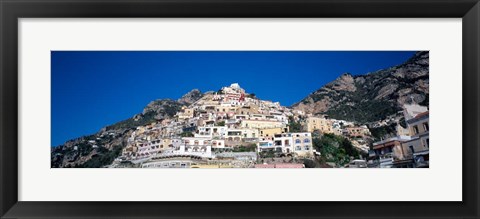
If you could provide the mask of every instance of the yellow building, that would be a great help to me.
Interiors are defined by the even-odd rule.
[[[190,108],[185,108],[185,107],[177,114],[179,119],[188,119],[193,117],[194,115],[194,110]]]
[[[309,132],[313,132],[317,130],[323,133],[334,133],[334,130],[332,125],[332,121],[328,119],[319,117],[308,117],[304,123],[304,126],[308,133]]]
[[[407,121],[409,127],[409,131],[411,136],[420,136],[428,134],[429,130],[429,113],[427,110],[426,112],[418,114],[413,118]]]
[[[349,137],[353,137],[351,138],[358,137],[363,137],[371,135],[370,131],[369,131],[368,127],[364,126],[361,126],[357,127],[347,127],[346,129],[348,138]]]
[[[247,115],[249,116],[254,114],[258,114],[259,112],[258,107],[254,105],[250,105],[252,106],[245,106],[237,108],[235,114],[240,115]]]
[[[276,128],[284,128],[287,126],[283,123],[278,121],[262,120],[242,120],[240,126],[240,127],[245,128],[263,129]]]
[[[222,112],[226,113],[231,112],[237,112],[235,111],[239,108],[238,106],[226,105],[217,105],[219,106],[215,106],[216,113],[217,112]]]
[[[165,139],[161,139],[160,146],[161,149],[167,149],[171,147],[173,147],[172,140],[173,139],[163,138]]]
[[[410,135],[413,138],[409,141],[402,143],[402,146],[406,152],[406,154],[413,157],[417,166],[428,166],[429,160],[429,111],[418,114],[414,117],[406,121],[409,127]]]
[[[272,137],[276,134],[280,134],[283,133],[288,132],[287,128],[269,128],[265,129],[259,129],[259,133],[260,137]]]

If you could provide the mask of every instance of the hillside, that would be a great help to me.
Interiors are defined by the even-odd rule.
[[[412,57],[404,63],[393,67],[362,75],[353,75],[345,73],[335,80],[329,83],[312,93],[296,104],[292,105],[293,109],[305,111],[306,113],[319,114],[326,114],[333,118],[364,123],[370,123],[386,119],[387,117],[397,115],[404,103],[410,103],[413,101],[422,105],[428,105],[429,93],[429,51],[425,52],[418,52]]]
[[[290,108],[268,101],[260,100],[252,93],[247,93],[236,83],[221,89],[217,92],[209,92],[203,93],[196,89],[187,93],[177,100],[167,99],[160,99],[152,101],[139,113],[125,120],[106,126],[96,133],[68,141],[62,145],[51,148],[51,167],[103,167],[112,163],[128,145],[135,130],[140,126],[145,126],[154,122],[163,123],[170,134],[178,136],[175,130],[186,132],[192,126],[188,119],[195,119],[200,122],[218,119],[224,123],[227,116],[233,117],[237,112],[229,110],[225,114],[226,106],[219,103],[228,104],[239,107],[239,102],[246,103],[254,106],[240,110],[239,116],[244,117],[262,114],[263,118],[276,119],[280,121],[287,121],[291,131],[301,131],[301,124],[293,118],[301,118],[293,116],[292,109],[316,115],[325,114],[332,118],[369,124],[373,136],[378,138],[394,131],[394,124],[401,121],[402,104],[414,102],[428,106],[429,98],[429,52],[418,52],[403,64],[362,75],[352,75],[348,73],[344,73],[335,80],[318,89]],[[347,156],[327,157],[325,161],[345,162]],[[178,120],[178,111],[184,117],[182,125]],[[180,111],[184,107],[191,108],[190,114]],[[327,154],[332,153],[338,149],[329,149],[321,152]],[[393,122],[384,123],[378,122],[391,117]],[[212,107],[212,102],[218,102],[218,108]],[[331,141],[344,141],[333,136]],[[210,105],[209,109],[201,106]],[[325,141],[326,146],[332,142]]]
[[[51,167],[101,167],[110,164],[120,153],[122,149],[126,146],[128,138],[137,127],[149,124],[153,122],[172,118],[182,107],[191,104],[199,99],[204,95],[198,90],[194,89],[183,96],[178,100],[164,99],[160,99],[152,101],[145,107],[141,113],[137,114],[130,118],[105,127],[98,132],[94,134],[70,140],[61,145],[52,148],[51,155]]]

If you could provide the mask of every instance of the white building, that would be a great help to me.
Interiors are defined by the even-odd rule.
[[[281,133],[283,134],[278,134],[274,135],[274,142],[275,150],[280,150],[284,153],[290,153],[294,151],[293,148],[293,138],[291,133]]]
[[[224,138],[226,134],[227,128],[226,126],[204,126],[202,127],[198,127],[198,133],[197,133],[193,136],[197,137],[216,138]]]
[[[264,151],[271,150],[275,148],[273,140],[267,139],[261,138],[263,139],[260,139],[257,145],[257,148],[259,152]]]
[[[182,145],[177,149],[167,150],[162,153],[155,156],[155,159],[171,158],[178,157],[184,157],[189,156],[193,157],[206,158],[212,158],[213,156],[211,149],[212,147],[209,145]]]
[[[293,140],[293,150],[297,155],[302,156],[308,156],[313,155],[313,145],[312,140],[311,133],[307,132],[302,132],[304,133],[291,133]]]
[[[183,145],[188,145],[186,146],[195,145],[201,145],[199,146],[207,145],[211,145],[211,141],[212,139],[208,137],[184,137],[182,138],[183,142]]]

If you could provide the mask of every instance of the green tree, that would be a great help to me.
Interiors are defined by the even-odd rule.
[[[266,150],[268,151],[263,151],[259,153],[260,157],[263,158],[271,158],[276,157],[275,152],[276,151],[270,150]]]
[[[392,123],[392,124],[384,126],[382,126],[374,128],[369,128],[370,131],[376,142],[388,135],[391,135],[396,133],[396,123]]]
[[[236,147],[233,148],[233,152],[255,152],[257,147],[256,148],[256,144],[250,144],[245,146],[243,145]]]
[[[291,132],[301,132],[302,130],[302,125],[298,122],[295,121],[293,116],[289,116],[289,121],[288,125],[290,133]]]
[[[351,157],[358,158],[360,153],[355,149],[350,141],[346,138],[342,136],[338,136],[333,134],[325,134],[320,138],[313,138],[313,145],[317,151],[320,151],[321,155],[321,160],[328,162],[333,162],[339,165],[343,165],[349,162]]]
[[[194,134],[191,132],[183,132],[179,135],[182,137],[194,137]]]
[[[305,159],[304,158],[303,163],[305,166],[305,168],[314,168],[319,167],[318,163],[314,160],[309,159]]]

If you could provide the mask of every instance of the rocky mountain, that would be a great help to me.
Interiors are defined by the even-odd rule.
[[[56,147],[52,147],[51,154],[51,167],[101,167],[111,163],[120,153],[127,144],[127,139],[137,126],[147,125],[153,122],[171,118],[184,106],[189,105],[204,96],[199,90],[195,89],[186,94],[178,100],[166,99],[160,99],[152,101],[144,107],[142,112],[127,119],[105,127],[95,134],[85,136],[67,141],[63,144]]]
[[[203,92],[202,94],[198,89],[194,89],[189,92],[181,97],[181,98],[176,101],[179,102],[179,103],[189,105],[195,102],[204,96]]]
[[[429,51],[415,53],[409,60],[402,64],[363,75],[353,75],[345,73],[335,80],[327,84],[292,106],[292,108],[314,114],[326,114],[333,118],[366,123],[383,120],[390,116],[398,115],[402,105],[413,101],[419,104],[428,106],[429,92]]]
[[[346,73],[315,91],[299,102],[293,105],[293,109],[301,110],[307,113],[328,115],[332,118],[365,123],[372,123],[390,118],[398,118],[401,114],[401,105],[413,102],[428,106],[429,94],[429,52],[418,52],[403,64],[362,75],[353,75]],[[152,101],[145,106],[143,111],[127,119],[105,127],[97,133],[71,140],[57,147],[52,147],[51,154],[51,167],[100,167],[110,164],[121,152],[126,146],[129,137],[136,127],[171,118],[184,106],[211,101],[215,93],[211,92],[201,93],[198,89],[194,89],[177,100],[167,99],[160,99]],[[245,94],[253,99],[255,94]]]

